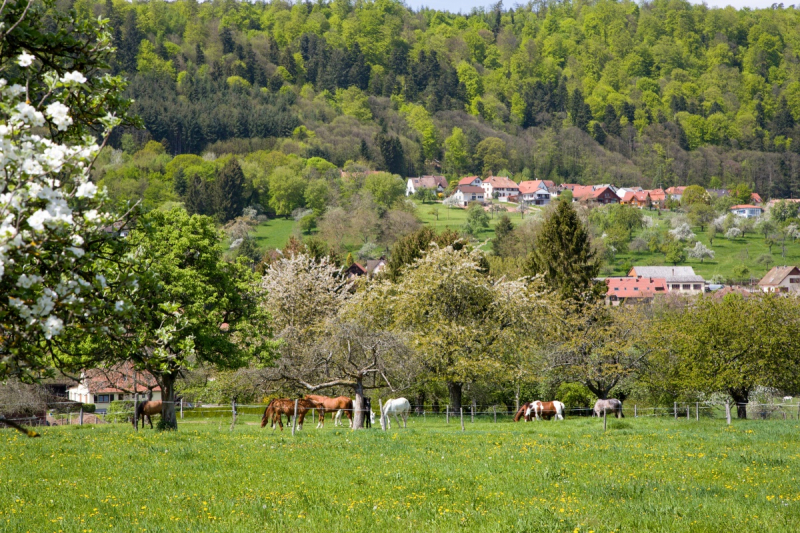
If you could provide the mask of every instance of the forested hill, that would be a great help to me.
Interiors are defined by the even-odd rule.
[[[462,16],[428,9],[415,12],[394,0],[301,3],[213,1],[141,2],[76,0],[75,10],[111,19],[118,51],[113,70],[127,74],[136,111],[144,120],[148,132],[135,134],[132,141],[142,146],[146,135],[164,144],[171,153],[238,152],[267,148],[308,157],[321,157],[340,167],[351,160],[404,175],[443,173],[452,176],[507,171],[515,176],[585,183],[612,182],[618,185],[668,186],[675,184],[728,185],[744,182],[770,197],[800,196],[800,10],[791,8],[751,11],[715,9],[678,0],[647,2],[532,2],[526,7],[504,9],[502,5]]]

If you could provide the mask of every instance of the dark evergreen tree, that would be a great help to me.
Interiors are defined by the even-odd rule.
[[[232,156],[221,170],[214,183],[214,194],[213,205],[215,213],[215,217],[222,222],[226,222],[240,216],[244,207],[244,200],[243,195],[244,191],[245,179],[244,174],[237,160]]]
[[[198,42],[195,47],[196,63],[198,65],[203,65],[205,62],[205,56],[203,51],[202,48]]]
[[[534,250],[529,256],[526,263],[527,273],[531,275],[542,275],[546,284],[564,299],[582,299],[592,295],[593,280],[599,272],[600,262],[592,248],[588,231],[581,221],[571,202],[559,202],[555,210],[548,216],[536,238]]]
[[[774,119],[774,131],[776,135],[791,136],[795,121],[789,109],[787,101],[785,97],[781,97]]]
[[[404,168],[404,153],[402,145],[398,137],[386,135],[382,132],[376,135],[375,142],[379,149],[384,160],[385,166],[387,171],[394,174],[405,175]]]
[[[495,227],[495,236],[492,242],[492,249],[494,254],[501,257],[506,255],[508,242],[512,237],[513,235],[514,226],[507,214],[503,214],[499,219]]]
[[[185,208],[189,214],[212,215],[212,207],[208,192],[209,188],[207,183],[199,176],[189,176],[184,202]]]
[[[690,149],[687,137],[685,131],[680,124],[681,123],[676,122],[676,140],[681,149],[688,151]]]
[[[131,75],[137,71],[137,58],[140,42],[144,37],[138,29],[136,10],[130,8],[127,12],[122,29],[122,38],[120,42],[117,46],[118,51],[117,55],[121,69]]]
[[[621,135],[621,126],[615,110],[612,104],[607,104],[604,115],[605,130],[607,134],[617,136]]]
[[[232,32],[228,25],[219,30],[219,36],[222,47],[223,54],[233,53],[235,49],[235,44]]]

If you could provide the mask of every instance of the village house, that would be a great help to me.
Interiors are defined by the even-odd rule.
[[[606,295],[606,304],[616,306],[622,303],[649,302],[657,295],[662,295],[667,293],[666,280],[662,278],[634,277],[612,277],[605,279],[608,289]]]
[[[134,400],[134,394],[138,393],[140,398],[144,398],[148,392],[152,390],[153,400],[161,400],[161,389],[154,378],[150,373],[142,371],[135,371],[131,362],[125,362],[109,368],[100,368],[84,370],[81,374],[81,378],[78,384],[67,390],[69,400],[77,402],[95,404],[97,413],[105,413],[112,401],[127,400]]]
[[[364,265],[357,262],[355,262],[347,268],[344,272],[348,279],[352,279],[356,277],[365,276],[374,276],[380,274],[385,270],[387,263],[385,256],[378,259],[368,259]]]
[[[623,187],[621,188],[617,188],[615,192],[621,200],[628,192],[639,192],[644,190],[640,187]]]
[[[662,189],[658,189],[646,190],[650,198],[651,206],[657,209],[661,209],[665,208],[666,202],[666,192]]]
[[[483,202],[485,198],[485,190],[481,187],[469,185],[459,185],[453,193],[452,198],[454,198],[458,206],[465,207],[472,202]]]
[[[611,187],[603,185],[604,186],[583,186],[577,185],[572,188],[573,196],[573,202],[583,201],[586,202],[593,202],[604,205],[612,203],[619,203],[620,199]]]
[[[476,176],[470,176],[462,178],[458,181],[458,186],[467,185],[472,186],[481,187],[482,181],[480,177]]]
[[[519,186],[513,181],[507,177],[501,176],[491,176],[483,181],[481,185],[484,191],[485,198],[488,200],[493,198],[497,198],[502,202],[508,201],[510,197],[515,197],[519,195]]]
[[[696,295],[705,292],[705,281],[702,276],[696,275],[692,267],[686,266],[634,266],[628,273],[628,277],[634,277],[664,279],[668,293],[684,295]]]
[[[545,182],[541,180],[527,180],[529,181],[524,181],[519,184],[519,191],[521,199],[520,202],[530,205],[547,205],[551,199],[551,192],[549,191]]]
[[[688,186],[678,186],[674,187],[669,187],[665,191],[669,198],[673,200],[680,201],[685,190]]]
[[[730,210],[734,215],[744,218],[756,218],[760,217],[763,212],[763,208],[750,204],[745,204],[743,205],[736,205],[731,207]]]
[[[421,176],[423,177],[408,178],[407,182],[406,197],[414,194],[421,189],[429,189],[439,193],[443,192],[448,187],[448,182],[444,176]]]
[[[765,292],[770,293],[800,293],[800,268],[793,266],[775,266],[758,283],[760,289]]]
[[[651,206],[651,202],[649,194],[647,191],[629,191],[620,199],[620,203],[640,208],[648,208]]]
[[[798,211],[797,214],[800,214],[800,199],[773,199],[768,202],[767,207],[769,209],[773,208],[778,202],[786,202],[795,205]]]

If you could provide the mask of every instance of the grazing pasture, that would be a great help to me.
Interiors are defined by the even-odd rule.
[[[787,531],[800,531],[800,424],[795,420],[737,421],[729,428],[721,420],[612,419],[605,434],[599,419],[569,418],[563,422],[466,421],[465,433],[456,419],[446,426],[442,418],[411,416],[408,429],[353,431],[330,426],[317,431],[310,424],[296,436],[259,428],[257,415],[245,415],[232,432],[224,420],[182,421],[178,432],[134,431],[130,424],[43,428],[41,439],[28,439],[14,430],[0,431],[0,531],[33,531],[277,531],[281,532],[416,531]]]

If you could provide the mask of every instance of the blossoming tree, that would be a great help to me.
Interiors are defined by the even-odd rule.
[[[117,237],[131,213],[118,216],[104,193],[91,182],[89,172],[98,151],[127,108],[122,80],[102,73],[106,59],[113,49],[103,21],[78,21],[74,13],[49,10],[53,2],[20,1],[3,3],[0,9],[0,243],[0,380],[13,376],[31,382],[55,367],[75,369],[85,366],[91,358],[80,348],[87,334],[98,333],[122,337],[119,318],[129,308],[124,295],[136,290],[136,282],[122,259],[126,243]],[[45,14],[56,22],[56,29],[48,33],[43,20]],[[95,141],[99,133],[101,146]]]

